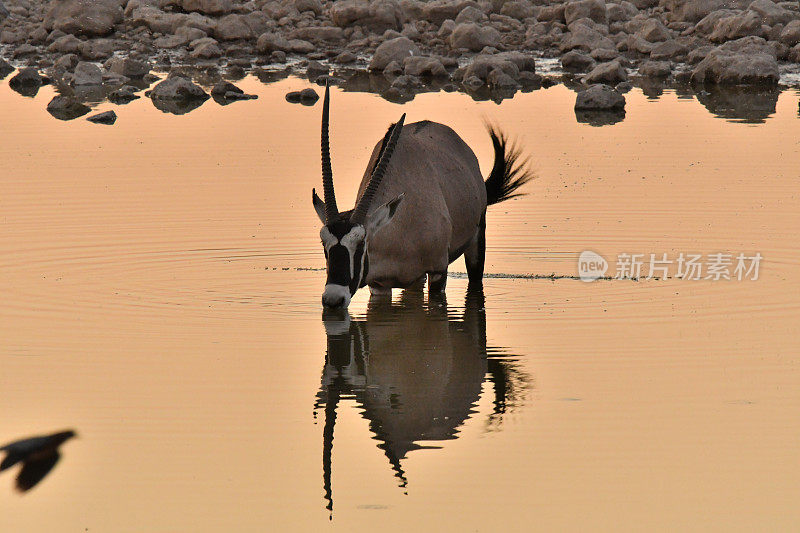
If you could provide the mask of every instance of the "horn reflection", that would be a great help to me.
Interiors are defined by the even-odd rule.
[[[521,402],[530,380],[519,368],[515,359],[503,354],[502,359],[494,357],[502,349],[487,349],[484,298],[482,291],[468,291],[462,313],[449,313],[444,296],[427,300],[421,291],[406,290],[398,302],[379,297],[370,299],[365,318],[353,319],[344,311],[325,311],[322,316],[327,336],[327,352],[314,411],[324,410],[323,449],[323,483],[327,510],[333,511],[333,491],[331,483],[334,431],[339,403],[352,401],[369,424],[372,437],[385,455],[400,487],[406,488],[408,479],[401,462],[410,451],[442,447],[425,442],[456,439],[461,426],[478,412],[476,408],[484,382],[490,383],[493,392],[492,409],[486,420],[487,431],[498,427],[505,412]]]

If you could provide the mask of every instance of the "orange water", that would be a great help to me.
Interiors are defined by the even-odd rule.
[[[484,311],[465,303],[465,280],[457,274],[449,282],[446,303],[397,293],[394,304],[368,307],[368,294],[362,290],[351,305],[349,326],[330,338],[319,306],[325,267],[309,190],[319,186],[319,107],[286,104],[283,95],[308,84],[293,78],[265,86],[250,77],[239,84],[260,99],[221,107],[210,101],[185,116],[164,115],[145,98],[115,109],[120,118],[113,127],[54,120],[44,108],[53,93],[47,86],[32,100],[0,86],[0,295],[0,442],[74,426],[81,438],[64,444],[63,459],[41,485],[21,497],[12,491],[14,472],[0,474],[0,531],[121,531],[408,530],[796,530],[800,522],[800,419],[798,238],[800,149],[796,93],[783,92],[775,113],[760,124],[737,123],[716,117],[698,102],[668,91],[655,101],[636,90],[629,94],[625,121],[600,128],[575,122],[574,93],[561,86],[525,94],[497,105],[458,94],[422,94],[401,108],[374,95],[333,91],[332,159],[340,207],[351,203],[371,149],[388,124],[406,111],[409,122],[426,118],[449,124],[473,147],[485,172],[491,167],[491,146],[481,120],[489,118],[521,141],[539,175],[524,197],[492,208],[489,213],[487,273]],[[762,253],[758,281],[527,279],[524,275],[577,275],[577,254],[589,248],[614,263],[619,253]],[[332,517],[324,492],[323,437],[330,391],[340,392],[331,458]],[[331,385],[325,354],[353,357],[345,384]],[[370,344],[362,371],[356,364],[362,343]],[[507,388],[505,407],[497,405],[497,388]]]

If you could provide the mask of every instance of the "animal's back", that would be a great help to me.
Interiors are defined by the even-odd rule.
[[[392,157],[391,163],[372,204],[373,209],[401,194],[405,194],[392,222],[369,237],[370,270],[368,282],[388,286],[403,286],[411,283],[427,272],[442,271],[475,234],[487,205],[486,189],[476,156],[466,143],[449,127],[435,122],[424,121],[405,125]],[[379,141],[375,147],[357,195],[360,200],[379,155],[384,141]]]

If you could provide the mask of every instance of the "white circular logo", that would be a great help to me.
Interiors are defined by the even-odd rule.
[[[580,280],[587,282],[591,282],[603,277],[608,268],[608,263],[601,255],[589,250],[585,250],[580,254],[578,264],[578,272]]]

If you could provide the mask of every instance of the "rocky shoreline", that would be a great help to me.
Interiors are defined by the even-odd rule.
[[[502,100],[516,93],[562,83],[577,91],[576,114],[592,124],[612,123],[624,116],[624,94],[633,84],[653,90],[666,86],[682,86],[698,95],[720,93],[762,94],[771,93],[800,69],[800,3],[767,0],[638,0],[630,1],[458,0],[252,0],[246,3],[232,0],[0,0],[0,80],[19,69],[8,84],[23,95],[34,96],[42,84],[55,84],[59,94],[47,107],[56,118],[81,116],[89,111],[85,104],[107,100],[120,105],[145,95],[163,112],[186,113],[210,97],[222,105],[249,97],[231,83],[251,73],[266,83],[295,73],[321,84],[328,82],[352,90],[375,92],[394,102],[408,101],[422,91],[463,91],[478,99]],[[310,94],[287,97],[291,101],[314,104],[315,99]]]

